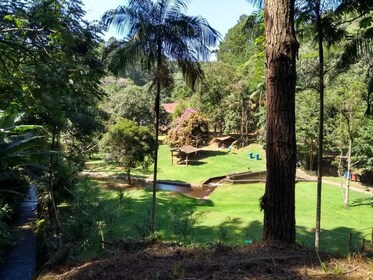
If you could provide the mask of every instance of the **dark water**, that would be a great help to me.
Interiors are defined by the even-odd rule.
[[[29,191],[20,207],[20,217],[15,226],[16,230],[16,240],[17,244],[15,248],[6,255],[4,261],[0,266],[0,280],[31,280],[36,271],[36,239],[33,228],[33,223],[36,219],[36,214],[35,210],[37,206],[37,197],[36,186],[30,186]]]

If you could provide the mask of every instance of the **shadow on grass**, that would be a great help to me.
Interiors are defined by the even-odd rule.
[[[228,154],[228,151],[212,150],[202,150],[198,151],[198,157],[199,159],[203,159],[211,157],[222,156]]]
[[[362,241],[364,237],[366,237],[364,230],[360,230],[347,227],[338,227],[333,229],[321,229],[320,238],[320,247],[322,252],[332,253],[337,256],[345,256],[350,253],[362,252]],[[315,236],[315,232],[302,226],[297,226],[297,242],[303,246],[313,249],[315,242],[314,240]]]
[[[115,179],[122,180],[127,180],[127,173],[123,172],[119,173],[115,176]],[[137,174],[135,175],[131,173],[131,178],[134,180],[145,179],[148,177],[144,175],[137,175]]]
[[[158,232],[167,240],[186,240],[175,233],[175,225],[171,218],[175,213],[180,214],[180,218],[184,219],[195,214],[198,216],[198,220],[193,226],[193,230],[188,237],[188,241],[200,243],[214,243],[221,242],[229,244],[243,245],[262,240],[262,233],[263,223],[259,220],[253,220],[249,222],[245,219],[232,216],[227,217],[224,221],[218,224],[209,227],[210,221],[206,220],[213,216],[207,215],[212,212],[215,206],[213,201],[208,199],[197,199],[189,198],[172,191],[158,191],[156,199],[156,215],[157,219],[156,226]],[[152,188],[138,189],[125,189],[121,200],[119,194],[120,193],[103,195],[109,202],[112,206],[107,209],[117,209],[119,210],[111,236],[113,238],[123,238],[128,237],[141,238],[144,234],[138,229],[149,229],[151,225],[150,212],[152,201]],[[322,230],[321,235],[321,251],[341,255],[346,255],[349,253],[357,252],[361,250],[363,238],[370,239],[371,228],[364,230],[345,227],[338,227],[330,230]],[[314,231],[304,226],[297,226],[297,243],[309,248],[314,248]]]
[[[229,244],[245,245],[261,241],[262,237],[263,225],[262,221],[256,220],[249,222],[245,227],[241,218],[226,218],[228,219],[214,227],[202,226],[197,225],[195,231],[196,241],[204,243],[210,243],[221,242]],[[321,234],[321,252],[330,253],[336,256],[345,256],[351,253],[362,252],[362,246],[363,238],[369,238],[370,230],[372,229],[360,230],[347,227],[338,227],[331,230],[322,229]],[[312,250],[314,247],[314,231],[302,226],[296,226],[297,235],[296,238],[296,243]],[[365,249],[371,246],[365,241]]]
[[[367,198],[362,198],[354,200],[349,206],[351,207],[364,206],[369,206],[373,207],[373,197],[365,197]]]
[[[190,159],[189,158],[188,163],[187,165],[185,161],[184,158],[180,164],[180,162],[176,164],[173,165],[180,166],[199,166],[204,165],[207,163],[196,159]]]

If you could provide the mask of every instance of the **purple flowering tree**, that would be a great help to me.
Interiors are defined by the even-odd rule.
[[[197,147],[203,146],[207,144],[209,139],[208,118],[202,114],[201,114],[199,109],[187,108],[184,113],[179,117],[172,123],[172,127],[169,131],[165,142],[172,147],[179,147],[187,145]]]

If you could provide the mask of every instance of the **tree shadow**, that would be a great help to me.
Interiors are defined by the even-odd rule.
[[[320,248],[321,252],[327,253],[331,253],[336,256],[341,256],[341,257],[354,253],[361,252],[362,248],[362,243],[364,236],[366,239],[366,235],[363,230],[359,230],[352,228],[340,226],[333,229],[321,229],[320,236]],[[297,226],[297,243],[308,248],[313,249],[315,245],[315,234],[314,229],[308,229],[302,226]],[[366,231],[370,234],[369,229],[371,228],[367,228]]]
[[[369,206],[373,207],[373,196],[371,197],[367,197],[354,200],[349,206],[352,207],[365,206]]]
[[[199,241],[204,246],[194,246],[193,253],[189,252],[186,258],[180,254],[185,248],[181,246],[173,250],[167,242],[169,251],[158,250],[156,256],[147,255],[147,259],[157,261],[166,260],[167,265],[171,263],[169,272],[178,264],[178,260],[183,260],[194,259],[199,249],[211,246],[211,257],[219,256],[215,263],[222,263],[222,255],[226,256],[224,266],[214,264],[215,260],[211,263],[210,271],[215,271],[221,267],[228,268],[231,274],[239,268],[248,273],[252,269],[257,272],[256,276],[280,275],[281,271],[276,269],[286,269],[286,273],[293,272],[292,276],[297,279],[303,275],[299,267],[311,267],[320,266],[324,259],[328,260],[327,254],[320,253],[320,260],[313,249],[314,245],[314,231],[304,226],[297,226],[297,242],[310,250],[298,247],[284,246],[273,249],[257,243],[261,241],[263,224],[262,220],[253,220],[248,222],[247,219],[234,217],[234,214],[219,224],[210,227],[208,222],[202,225],[198,223],[192,225],[194,229],[186,241],[175,233],[175,221],[171,218],[178,214],[184,222],[186,217],[196,217],[200,219],[207,219],[207,215],[215,205],[212,200],[201,200],[188,198],[171,191],[159,191],[157,195],[156,214],[157,218],[156,229],[165,240],[173,240],[185,242]],[[113,240],[131,237],[142,241],[142,230],[150,229],[150,222],[152,190],[145,187],[145,191],[137,192],[125,192],[122,202],[117,196],[109,196],[110,201],[114,206],[118,206],[121,211],[115,222],[115,229],[112,235]],[[338,255],[344,255],[361,250],[361,241],[365,234],[358,230],[346,227],[338,227],[331,230],[321,230],[321,251]],[[146,254],[153,251],[140,248]],[[204,263],[199,270],[211,262]],[[163,264],[159,263],[159,267],[164,267]],[[283,279],[287,279],[285,274]],[[86,265],[83,270],[87,269]]]
[[[179,166],[199,166],[204,165],[207,163],[202,161],[199,159],[188,159],[188,164],[186,164],[186,160],[184,159],[181,160],[180,159],[176,165]]]
[[[222,156],[228,154],[228,151],[214,150],[199,150],[197,155],[199,159],[203,159],[213,157]]]

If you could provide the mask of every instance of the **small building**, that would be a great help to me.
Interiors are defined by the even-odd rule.
[[[180,158],[179,163],[185,162],[185,165],[188,165],[189,158],[192,154],[196,154],[197,153],[199,149],[189,145],[188,145],[177,148],[174,148],[170,149],[171,157],[171,162],[173,166],[174,151],[175,152],[179,155]]]
[[[217,143],[218,148],[227,148],[233,144],[236,140],[236,138],[231,136],[224,136],[220,137],[216,137],[215,140]]]
[[[176,108],[178,104],[179,103],[173,102],[175,103],[163,103],[162,105],[167,113],[172,114],[174,113]]]

